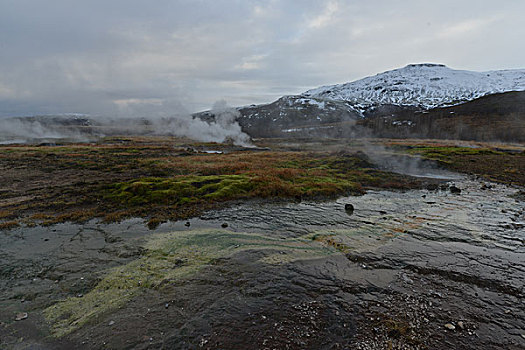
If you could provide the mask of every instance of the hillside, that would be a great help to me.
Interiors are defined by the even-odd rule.
[[[510,141],[525,142],[525,92],[509,92],[490,95],[459,105],[422,111],[407,109],[399,109],[388,115],[381,113],[371,113],[365,118],[358,121],[358,125],[372,131],[375,136],[399,138],[409,137],[451,139],[475,140],[482,141]]]
[[[386,104],[415,106],[426,109],[453,105],[469,101],[486,95],[510,91],[518,91],[525,90],[525,70],[504,70],[484,72],[478,72],[452,69],[440,64],[412,64],[405,67],[385,72],[349,83],[327,86],[309,90],[301,95],[326,100],[346,101],[359,110],[363,112],[371,107]]]
[[[310,90],[301,95],[283,97],[273,103],[239,108],[240,115],[238,121],[244,131],[254,137],[351,137],[370,136],[385,137],[458,138],[467,139],[521,141],[525,138],[525,92],[519,90],[525,90],[525,70],[507,70],[484,72],[476,72],[451,69],[443,65],[429,64],[417,64],[386,72],[350,83],[328,86]],[[207,118],[213,118],[208,112]]]

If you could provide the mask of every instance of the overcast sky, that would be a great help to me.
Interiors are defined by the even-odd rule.
[[[431,0],[338,0],[266,0],[0,0],[0,116],[57,113],[122,114],[132,110],[144,113],[196,111],[210,108],[215,101],[224,99],[232,106],[270,102],[283,95],[299,93],[318,86],[346,82],[412,63],[429,62],[442,63],[456,69],[483,70],[525,68],[525,0]]]

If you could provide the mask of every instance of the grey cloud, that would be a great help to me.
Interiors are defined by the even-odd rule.
[[[122,112],[115,101],[148,99],[177,100],[188,110],[195,111],[210,108],[215,100],[226,99],[233,105],[269,102],[281,95],[297,93],[316,86],[349,81],[410,63],[426,61],[444,63],[454,68],[481,70],[505,68],[523,68],[525,49],[519,44],[525,33],[525,28],[518,25],[525,10],[525,3],[516,1],[398,1],[377,0],[367,1],[217,0],[141,1],[137,0],[91,1],[47,0],[4,0],[0,5],[0,116],[71,112],[114,115]]]

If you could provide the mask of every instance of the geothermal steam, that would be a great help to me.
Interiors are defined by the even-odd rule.
[[[186,137],[197,141],[210,142],[230,142],[236,145],[245,146],[251,146],[250,137],[242,131],[236,119],[240,115],[237,110],[228,106],[224,100],[215,103],[210,113],[214,117],[209,120],[204,120],[187,113],[182,113],[169,115],[168,109],[164,107],[147,111],[143,107],[137,108],[129,108],[117,117],[51,116],[47,117],[13,118],[0,119],[0,143],[10,143],[39,142],[60,139],[83,142],[104,136],[117,135],[156,135]]]
[[[167,135],[185,137],[199,141],[224,143],[225,142],[231,142],[236,145],[245,146],[251,146],[250,137],[242,131],[236,119],[241,114],[235,109],[227,106],[226,101],[220,101],[215,103],[210,113],[214,116],[214,120],[209,122],[196,117],[188,116],[164,118],[155,118],[151,120],[154,129],[153,133],[157,135]]]
[[[58,139],[69,139],[82,142],[83,141],[87,141],[86,135],[82,135],[81,131],[75,126],[59,125],[55,124],[56,118],[51,118],[46,122],[32,118],[7,118],[3,119],[0,119],[0,144],[19,143],[25,143],[35,141],[44,141]]]

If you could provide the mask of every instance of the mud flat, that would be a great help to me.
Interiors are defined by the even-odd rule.
[[[399,191],[371,191],[360,197],[343,197],[333,201],[292,203],[251,201],[204,214],[188,221],[168,222],[151,231],[138,218],[108,225],[94,219],[85,224],[66,223],[49,226],[21,227],[0,233],[0,348],[71,349],[221,348],[294,349],[446,349],[523,349],[525,345],[525,203],[514,197],[519,188],[462,177],[427,189]],[[352,204],[354,211],[345,210],[345,204]]]

